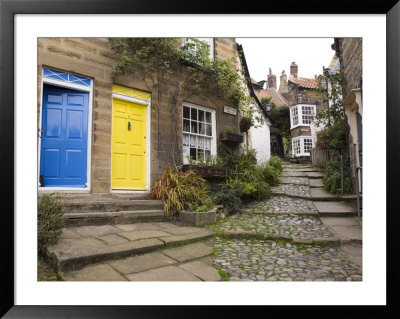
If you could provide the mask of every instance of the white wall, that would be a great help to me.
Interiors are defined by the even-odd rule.
[[[270,123],[263,115],[264,123],[257,123],[257,126],[261,126],[256,128],[252,126],[250,129],[250,135],[252,148],[257,151],[257,156],[256,154],[258,164],[263,164],[267,162],[270,158],[271,154],[270,139]],[[256,118],[254,121],[257,122]]]

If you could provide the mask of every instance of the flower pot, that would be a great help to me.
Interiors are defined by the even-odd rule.
[[[179,214],[179,220],[182,224],[187,225],[200,226],[214,223],[216,220],[216,214],[217,208],[214,208],[209,211],[205,212],[198,212],[180,211]]]
[[[240,128],[240,131],[243,132],[247,132],[250,128],[252,124],[251,119],[250,119],[246,117],[245,117],[241,119],[239,124]]]
[[[238,143],[238,144],[243,142],[243,136],[238,134],[235,134],[227,132],[222,132],[220,135],[221,141],[227,143]]]
[[[225,178],[227,174],[226,169],[224,168],[219,168],[211,166],[207,166],[189,165],[183,165],[183,170],[185,171],[192,170],[197,174],[205,178],[209,177],[212,178]]]

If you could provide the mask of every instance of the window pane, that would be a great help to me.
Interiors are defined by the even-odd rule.
[[[190,118],[190,108],[185,106],[183,108],[183,118],[191,119]]]
[[[190,120],[188,120],[184,119],[183,122],[183,131],[186,132],[190,132]]]
[[[206,135],[211,136],[212,136],[212,126],[210,124],[206,124]]]
[[[199,161],[203,161],[203,163],[205,159],[204,158],[204,150],[197,149],[199,150],[197,150],[198,154],[198,159]]]
[[[190,148],[190,156],[193,160],[197,160],[196,149],[197,148]]]
[[[183,149],[183,164],[188,164],[190,155],[190,148],[188,146],[184,146]]]
[[[203,149],[204,149],[205,145],[204,137],[198,137],[198,148]]]
[[[206,112],[206,121],[207,123],[211,123],[211,113],[210,112]]]
[[[205,162],[207,159],[208,158],[211,156],[211,151],[207,150],[205,152]]]
[[[191,135],[190,138],[190,146],[193,147],[197,147],[197,140],[196,138],[198,137]]]
[[[204,111],[200,110],[198,111],[199,121],[204,122],[205,121],[204,116]]]
[[[184,146],[188,146],[189,144],[189,135],[185,134],[183,134],[183,144]]]
[[[197,109],[193,108],[191,108],[191,119],[193,120],[197,120]]]
[[[211,148],[211,139],[209,138],[205,138],[205,149],[210,150]]]
[[[194,133],[198,133],[198,131],[197,122],[193,121],[191,121],[191,132]]]
[[[199,121],[199,134],[201,134],[205,135],[205,125],[207,124],[201,123]]]

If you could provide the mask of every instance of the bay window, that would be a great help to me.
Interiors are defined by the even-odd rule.
[[[290,108],[290,115],[291,129],[292,129],[298,126],[310,126],[313,120],[316,113],[316,106],[314,105],[296,105]]]
[[[312,137],[310,136],[301,136],[293,138],[292,139],[292,154],[298,156],[309,156],[313,146]]]

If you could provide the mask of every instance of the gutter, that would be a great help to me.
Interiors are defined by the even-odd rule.
[[[275,124],[270,117],[265,109],[262,105],[255,93],[253,87],[251,83],[251,80],[248,68],[243,49],[242,45],[241,45],[237,43],[236,45],[239,56],[239,58],[244,69],[247,86],[250,92],[250,96],[253,97],[254,100],[260,110],[262,111],[266,118],[268,118],[272,125],[274,125]]]

